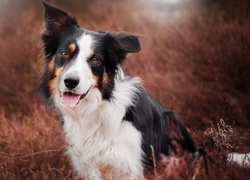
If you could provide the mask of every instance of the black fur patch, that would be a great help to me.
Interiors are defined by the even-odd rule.
[[[191,136],[181,121],[176,114],[169,109],[164,106],[157,100],[144,91],[140,86],[140,90],[135,101],[137,103],[128,109],[124,118],[124,120],[129,121],[141,132],[143,141],[142,142],[142,148],[145,154],[144,162],[149,168],[153,168],[152,152],[151,145],[153,146],[155,154],[156,159],[159,160],[161,154],[169,155],[177,153],[177,149],[182,152],[186,151],[192,153],[196,152],[194,142]]]

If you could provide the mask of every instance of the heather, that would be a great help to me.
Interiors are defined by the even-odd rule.
[[[129,55],[128,60],[123,66],[125,73],[131,76],[139,76],[143,81],[145,88],[167,106],[179,114],[195,139],[197,149],[203,149],[207,152],[200,158],[194,158],[180,152],[179,158],[173,161],[163,157],[162,163],[158,165],[154,175],[149,175],[148,179],[190,179],[194,172],[197,179],[246,179],[250,176],[249,167],[241,167],[236,164],[226,162],[225,155],[230,152],[250,152],[250,134],[250,41],[249,4],[246,0],[239,3],[234,1],[222,2],[202,1],[203,3],[194,0],[181,6],[176,6],[159,3],[136,1],[103,1],[99,0],[91,1],[65,1],[53,0],[52,2],[68,11],[78,19],[81,26],[87,29],[98,30],[123,31],[141,35],[142,51],[137,54]],[[0,3],[0,50],[1,54],[0,59],[0,156],[0,179],[77,179],[68,158],[64,153],[66,148],[58,115],[49,105],[44,104],[37,90],[40,72],[42,68],[41,42],[40,38],[43,28],[43,8],[40,1],[23,0],[13,3],[3,0]]]

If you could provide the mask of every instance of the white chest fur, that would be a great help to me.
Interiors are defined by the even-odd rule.
[[[86,99],[78,105],[75,109],[71,110],[67,109],[58,103],[57,105],[63,114],[64,118],[64,128],[66,139],[69,145],[68,149],[68,153],[71,158],[73,166],[78,173],[87,179],[102,179],[102,177],[113,179],[143,179],[143,174],[142,159],[143,153],[141,149],[141,134],[130,122],[122,120],[126,111],[126,108],[133,104],[133,99],[137,90],[136,86],[139,82],[139,79],[134,78],[127,81],[117,81],[113,94],[113,98],[109,101],[102,101],[101,96],[97,89],[93,89]]]

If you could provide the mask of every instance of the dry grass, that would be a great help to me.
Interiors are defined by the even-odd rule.
[[[125,71],[132,76],[136,75],[141,77],[147,90],[171,108],[180,113],[185,123],[190,129],[195,139],[198,148],[204,148],[207,154],[197,162],[196,179],[247,179],[250,174],[249,169],[225,163],[225,154],[232,151],[249,152],[250,136],[249,125],[250,113],[250,58],[250,24],[248,20],[249,14],[244,4],[233,4],[236,10],[230,10],[230,5],[226,6],[226,14],[217,12],[221,5],[210,7],[213,12],[212,16],[208,16],[206,10],[201,8],[200,12],[189,7],[180,12],[186,14],[191,9],[193,14],[184,19],[170,20],[157,14],[160,10],[155,8],[149,3],[132,3],[128,1],[105,1],[97,0],[93,2],[83,1],[80,6],[80,1],[69,2],[63,1],[62,6],[78,18],[81,26],[88,29],[99,30],[125,31],[144,35],[141,39],[143,51],[139,54],[129,55],[129,60],[124,66]],[[43,25],[41,3],[25,0],[15,4],[3,0],[0,9],[0,50],[1,54],[0,79],[1,86],[0,95],[0,179],[77,179],[70,165],[68,158],[64,155],[65,145],[59,123],[56,116],[43,107],[36,92],[37,83],[41,66],[40,43],[40,36]],[[196,164],[192,157],[185,155],[174,160],[164,158],[154,176],[150,174],[149,178],[156,179],[185,179],[192,176]],[[225,120],[218,123],[219,118]],[[60,4],[58,0],[53,2]],[[28,4],[28,8],[23,9]]]
[[[0,112],[0,149],[1,147],[0,156],[0,179],[71,179],[72,177],[76,177],[70,167],[70,163],[68,159],[64,154],[66,145],[65,145],[62,132],[58,121],[53,114],[43,107],[39,105],[33,104],[33,112],[31,116],[25,116],[21,117],[21,114],[14,114],[7,119],[4,112]]]
[[[203,136],[197,139],[197,144],[199,144],[202,148],[206,150],[206,153],[198,161],[196,167],[196,171],[195,175],[196,179],[247,179],[249,175],[249,165],[244,168],[239,166],[234,162],[226,156],[232,149],[237,151],[237,147],[240,147],[246,136],[240,134],[240,132],[233,128],[229,125],[225,123],[225,121],[221,119],[217,124],[217,125],[207,129],[203,134]]]

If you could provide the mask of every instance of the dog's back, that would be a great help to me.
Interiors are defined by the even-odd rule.
[[[168,155],[186,152],[195,153],[195,149],[194,142],[191,136],[177,115],[169,109],[163,105],[156,99],[143,90],[140,86],[139,90],[136,98],[135,105],[130,107],[127,111],[124,119],[131,122],[138,129],[142,135],[142,147],[145,154],[144,163],[150,167],[148,168],[153,167],[152,151],[154,151],[154,156],[158,161],[160,158],[160,154]]]

